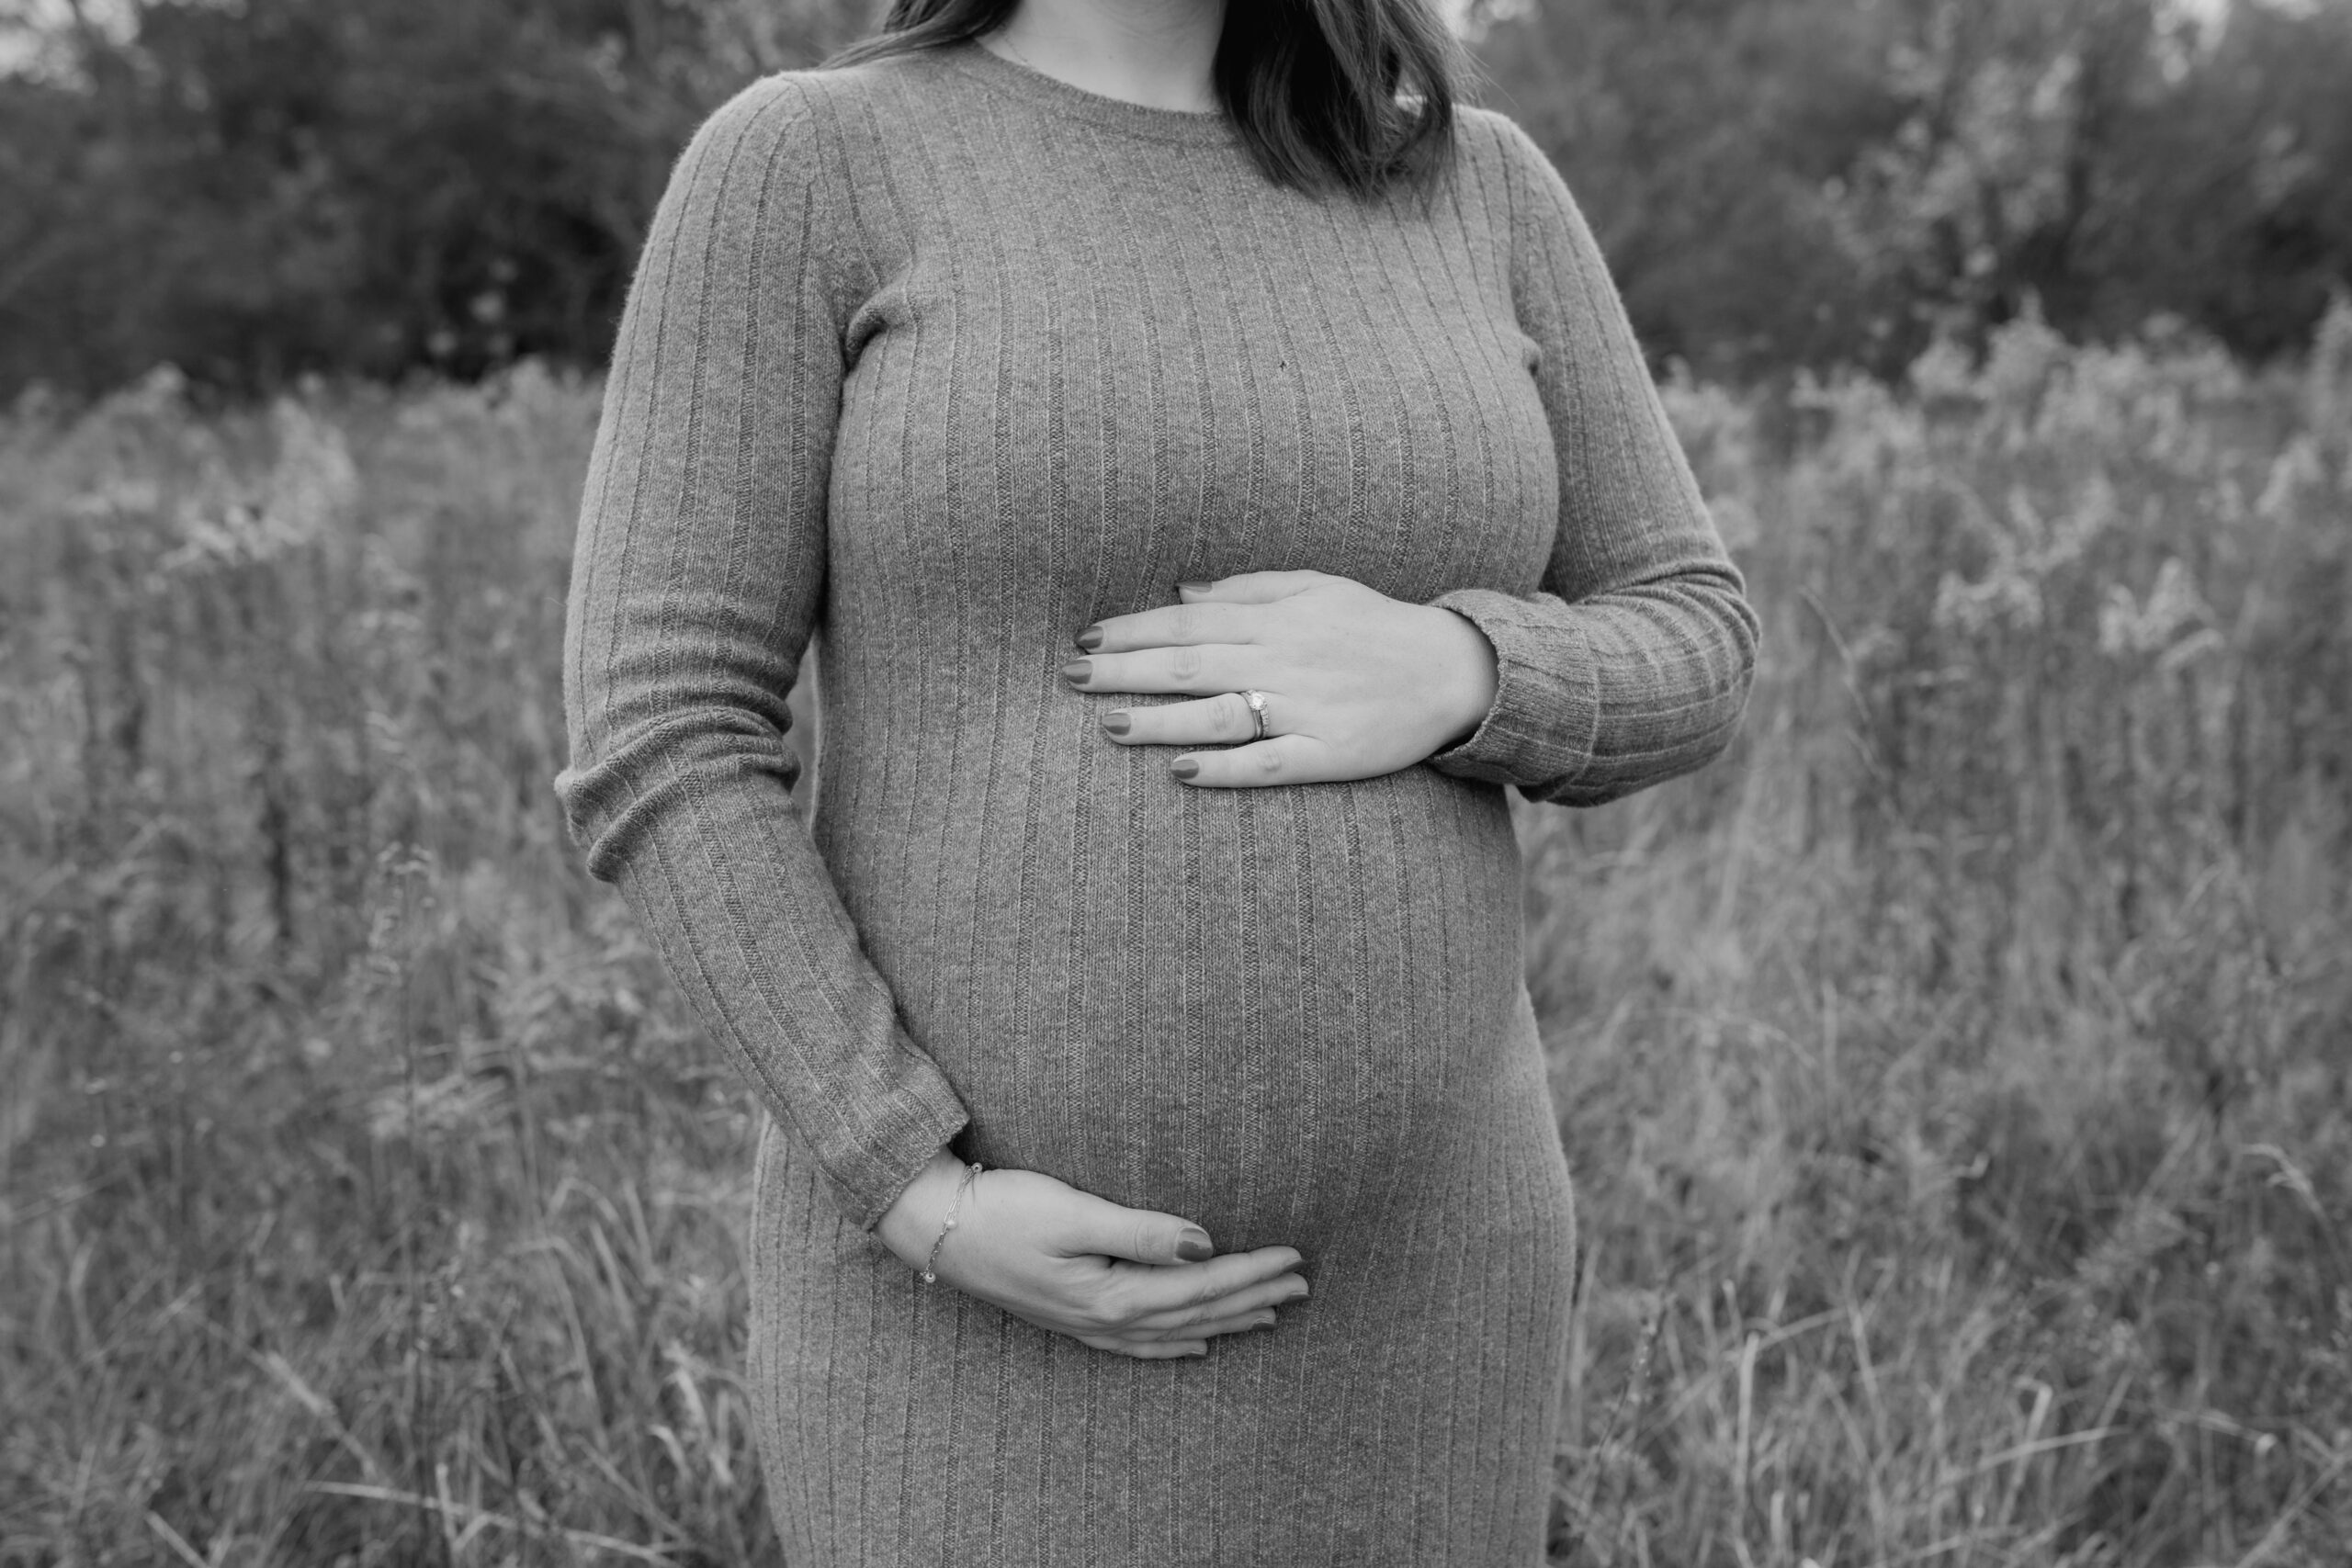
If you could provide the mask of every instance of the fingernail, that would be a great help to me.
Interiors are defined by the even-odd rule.
[[[1198,1262],[1207,1260],[1215,1256],[1214,1245],[1208,1234],[1198,1227],[1187,1227],[1180,1235],[1176,1247],[1177,1256],[1184,1261]]]
[[[1272,1312],[1259,1314],[1252,1319],[1251,1327],[1261,1329],[1272,1327],[1276,1323],[1276,1316]]]
[[[1173,776],[1181,780],[1190,780],[1195,777],[1200,771],[1198,761],[1190,758],[1181,758],[1170,764],[1170,771]]]
[[[1131,728],[1131,717],[1128,710],[1114,710],[1102,716],[1100,722],[1103,729],[1113,735],[1125,735]]]
[[[1076,646],[1090,652],[1099,648],[1103,638],[1103,631],[1099,624],[1090,626],[1080,632],[1075,638]]]
[[[1064,663],[1059,671],[1061,678],[1071,684],[1082,684],[1088,680],[1091,671],[1091,660],[1079,659]]]
[[[1177,584],[1179,592],[1204,592],[1213,588],[1214,582],[1206,581],[1185,581]]]

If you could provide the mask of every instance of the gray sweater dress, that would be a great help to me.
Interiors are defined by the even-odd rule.
[[[1699,765],[1724,746],[1746,699],[1756,627],[1584,223],[1548,162],[1508,119],[1464,110],[1456,169],[1433,203],[1315,198],[1268,183],[1225,119],[1104,99],[971,47],[761,81],[714,115],[680,162],[651,232],[621,328],[581,521],[565,650],[572,761],[557,784],[593,873],[617,883],[679,987],[770,1111],[757,1156],[749,1366],[772,1510],[792,1565],[1530,1564],[1541,1562],[1575,1253],[1570,1187],[1521,966],[1521,870],[1504,786],[1572,806],[1601,802]],[[1312,568],[1466,615],[1497,650],[1498,694],[1475,734],[1421,765],[1361,782],[1222,793],[1178,784],[1166,750],[1112,745],[1100,714],[1139,699],[1074,693],[1056,674],[1091,621],[1171,602],[1179,580]],[[1205,1358],[1145,1363],[1093,1350],[913,1275],[870,1229],[935,1149],[1197,1221],[1224,1250],[1295,1246],[1315,1292],[1271,1330],[1218,1338]],[[820,671],[822,784],[803,831],[785,698],[806,647]]]

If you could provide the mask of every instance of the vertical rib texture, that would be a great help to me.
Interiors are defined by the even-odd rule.
[[[583,505],[565,655],[573,760],[558,784],[593,871],[618,883],[679,986],[766,1104],[752,1243],[752,1382],[773,1507],[792,1564],[1531,1564],[1541,1561],[1574,1248],[1569,1189],[1521,971],[1519,863],[1503,788],[1589,804],[1699,765],[1727,739],[1751,671],[1755,626],[1658,406],[1591,238],[1548,164],[1507,120],[1465,113],[1455,175],[1433,202],[1322,200],[1267,186],[1224,121],[1103,100],[969,48],[759,83],[713,117],[678,164],[628,300]],[[1176,785],[1164,753],[1111,746],[1097,723],[1108,705],[1057,681],[1073,633],[1100,617],[1171,602],[1178,580],[1313,567],[1470,617],[1497,649],[1498,695],[1476,733],[1427,765],[1347,784],[1221,794]],[[906,1181],[945,1140],[962,1155],[1198,1221],[1228,1250],[1283,1242],[1303,1251],[1316,1292],[1271,1333],[1222,1338],[1204,1359],[1148,1365],[1104,1356],[910,1276],[869,1233]],[[784,698],[805,650],[819,660],[823,784],[802,831]]]

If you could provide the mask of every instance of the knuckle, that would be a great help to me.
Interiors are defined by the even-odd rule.
[[[1177,682],[1189,683],[1198,677],[1202,664],[1200,650],[1193,646],[1180,646],[1170,649],[1168,656],[1168,667],[1170,674]]]
[[[1261,774],[1268,777],[1279,776],[1285,765],[1285,759],[1279,749],[1270,745],[1262,745],[1256,749],[1254,754],[1256,764]]]
[[[1172,607],[1170,622],[1170,637],[1181,643],[1193,641],[1203,629],[1203,615],[1199,607],[1186,603]]]
[[[1097,1327],[1106,1330],[1124,1327],[1137,1315],[1128,1292],[1114,1285],[1100,1292],[1088,1305],[1087,1310],[1092,1314]]]

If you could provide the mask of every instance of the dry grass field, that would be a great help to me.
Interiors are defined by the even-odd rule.
[[[1932,355],[1902,393],[1842,382],[1766,404],[1679,385],[1668,396],[1768,623],[1768,660],[1740,748],[1707,774],[1590,814],[1528,810],[1529,963],[1589,1235],[1555,1559],[1582,1568],[2336,1566],[2352,1554],[2352,310],[2339,308],[2309,367],[2255,378],[2192,342],[2090,351],[2013,327],[1983,367]],[[598,389],[527,367],[487,387],[312,392],[263,411],[200,412],[164,376],[72,421],[27,405],[0,428],[0,1564],[774,1563],[740,1383],[752,1101],[689,1024],[620,906],[577,870],[548,786],[562,747],[556,664],[567,551]]]

